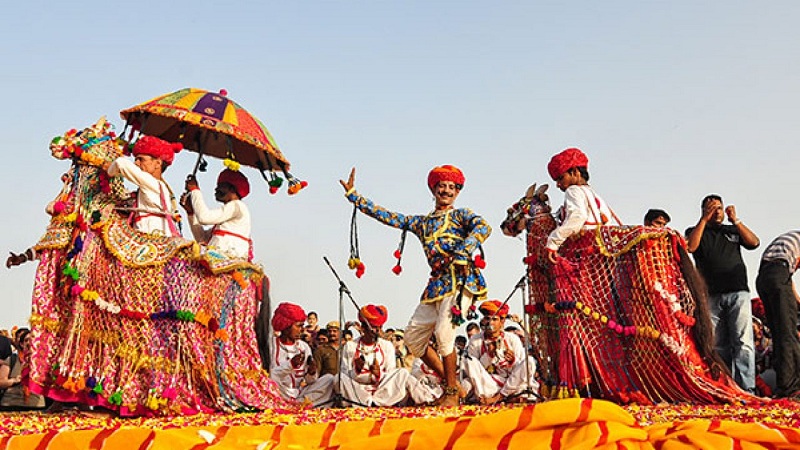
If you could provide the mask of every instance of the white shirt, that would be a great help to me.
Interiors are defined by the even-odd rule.
[[[484,333],[479,333],[473,336],[468,343],[467,348],[467,354],[472,358],[479,360],[482,366],[488,370],[497,381],[505,380],[509,377],[513,366],[520,364],[524,364],[526,355],[524,347],[519,337],[515,334],[502,331],[496,341],[496,348],[494,355],[488,354],[487,343],[484,337]],[[506,350],[511,350],[514,355],[514,361],[510,362],[506,360],[505,355]]]
[[[606,203],[587,185],[571,185],[565,191],[564,205],[556,212],[557,219],[561,220],[561,224],[548,235],[546,247],[551,250],[557,250],[567,238],[583,229],[593,229],[600,225],[608,224],[612,216],[612,212]]]
[[[155,233],[167,236],[180,236],[172,233],[167,217],[171,213],[169,209],[172,202],[172,194],[170,188],[163,180],[159,180],[150,174],[142,170],[127,158],[121,157],[113,161],[108,169],[108,175],[113,176],[121,175],[126,179],[138,186],[137,199],[137,210],[134,214],[135,221],[133,226],[140,231],[148,233]]]
[[[199,242],[203,242],[225,254],[231,257],[249,259],[250,252],[251,218],[247,205],[242,200],[233,200],[223,204],[219,209],[209,209],[203,200],[202,193],[198,190],[194,190],[189,193],[194,214],[189,216],[189,221],[194,238]],[[214,225],[212,229],[205,230],[202,225]],[[214,230],[219,230],[220,234],[214,234]]]
[[[343,362],[342,367],[346,374],[358,383],[377,386],[381,378],[389,372],[396,369],[396,362],[394,346],[387,340],[378,338],[376,343],[369,345],[361,343],[361,336],[345,343],[342,355]],[[372,375],[370,369],[376,359],[380,368],[380,379],[375,379]],[[364,364],[361,372],[356,372],[354,359],[364,357]]]
[[[290,397],[294,398],[298,397],[303,386],[303,381],[308,373],[307,363],[312,354],[311,350],[308,344],[301,339],[297,339],[293,344],[288,345],[281,343],[278,337],[272,337],[272,358],[270,358],[270,376],[275,382],[279,384]],[[294,368],[291,363],[292,358],[298,354],[302,354],[302,363],[298,368]]]

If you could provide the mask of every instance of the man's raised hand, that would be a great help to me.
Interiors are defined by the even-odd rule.
[[[345,182],[344,180],[340,180],[340,184],[342,185],[346,192],[348,192],[353,189],[354,185],[355,175],[355,167],[353,167],[350,172],[348,180]]]

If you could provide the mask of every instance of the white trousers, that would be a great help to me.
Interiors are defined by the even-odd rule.
[[[527,369],[524,361],[519,364],[514,365],[508,377],[504,377],[497,374],[489,374],[477,358],[464,358],[462,364],[464,371],[464,378],[461,383],[463,389],[467,392],[469,398],[472,394],[477,398],[494,396],[499,393],[505,397],[519,394],[529,386],[533,392],[539,393],[539,384],[535,379],[536,364],[534,359],[529,356],[528,361],[530,368],[530,377],[528,378]]]
[[[341,381],[336,385],[336,389],[341,389],[341,394],[345,402],[351,402],[357,406],[393,406],[407,399],[409,392],[417,389],[418,381],[410,375],[407,369],[397,368],[384,374],[377,386],[372,385],[360,384],[344,373],[340,373]]]
[[[436,336],[439,355],[446,356],[454,351],[455,340],[457,327],[452,322],[451,309],[455,304],[458,292],[444,297],[440,300],[432,303],[420,303],[415,310],[405,330],[405,342],[412,354],[417,357],[423,357],[432,335]],[[466,290],[463,295],[460,308],[465,317],[472,302],[472,295]]]
[[[323,403],[327,404],[322,406],[328,406],[333,395],[334,391],[335,376],[331,374],[325,374],[316,379],[315,381],[299,389],[288,389],[279,384],[278,386],[283,397],[290,400],[303,401],[308,401],[314,406],[318,406]]]

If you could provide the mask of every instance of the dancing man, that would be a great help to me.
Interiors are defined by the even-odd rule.
[[[445,388],[439,404],[443,406],[457,406],[459,401],[459,387],[456,375],[457,357],[454,346],[457,326],[464,320],[460,313],[467,310],[473,300],[480,300],[486,297],[486,285],[483,277],[471,258],[471,254],[491,234],[491,228],[483,218],[465,207],[456,209],[453,205],[465,182],[464,174],[456,166],[445,165],[433,168],[428,175],[428,186],[435,199],[435,210],[429,214],[408,216],[386,210],[360,195],[354,188],[355,167],[351,171],[348,181],[339,180],[346,192],[346,197],[362,212],[392,227],[408,230],[417,236],[421,242],[431,270],[431,277],[418,305],[405,330],[406,344],[414,355],[419,357],[445,380]],[[428,345],[432,335],[436,336],[438,351]],[[459,312],[454,318],[453,310]]]
[[[334,375],[328,374],[317,377],[317,369],[312,357],[312,353],[308,344],[300,338],[306,318],[305,313],[301,307],[291,303],[285,302],[279,304],[272,317],[272,326],[274,331],[280,333],[273,341],[270,371],[270,376],[278,385],[282,396],[288,400],[305,401],[315,406],[328,403],[333,395]]]
[[[182,205],[187,211],[192,232],[196,241],[203,243],[229,257],[252,260],[251,221],[249,210],[246,204],[242,200],[250,193],[250,187],[247,179],[241,172],[225,169],[219,174],[215,191],[215,199],[223,204],[221,208],[213,209],[207,208],[195,177],[191,176],[187,178],[185,186],[189,195],[182,200]],[[204,229],[202,225],[214,225],[209,229]]]
[[[539,383],[535,379],[536,365],[532,357],[528,356],[523,343],[514,332],[504,332],[504,324],[508,314],[508,305],[504,305],[498,300],[490,300],[482,303],[479,309],[483,315],[482,324],[484,331],[473,336],[468,343],[466,354],[462,361],[464,376],[463,386],[468,395],[482,404],[490,405],[503,401],[513,401],[529,387],[534,394],[538,394]]]

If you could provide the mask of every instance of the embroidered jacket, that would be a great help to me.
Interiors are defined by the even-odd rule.
[[[432,303],[457,292],[461,285],[472,294],[475,300],[486,299],[486,284],[480,270],[470,263],[471,255],[478,245],[486,240],[491,233],[491,228],[483,218],[467,208],[451,209],[444,211],[435,211],[427,215],[405,215],[400,213],[389,211],[357,193],[354,189],[345,195],[361,212],[387,225],[401,229],[407,229],[420,239],[431,270],[431,275],[426,288],[421,297],[421,303]],[[467,265],[466,275],[461,275],[454,265]]]

